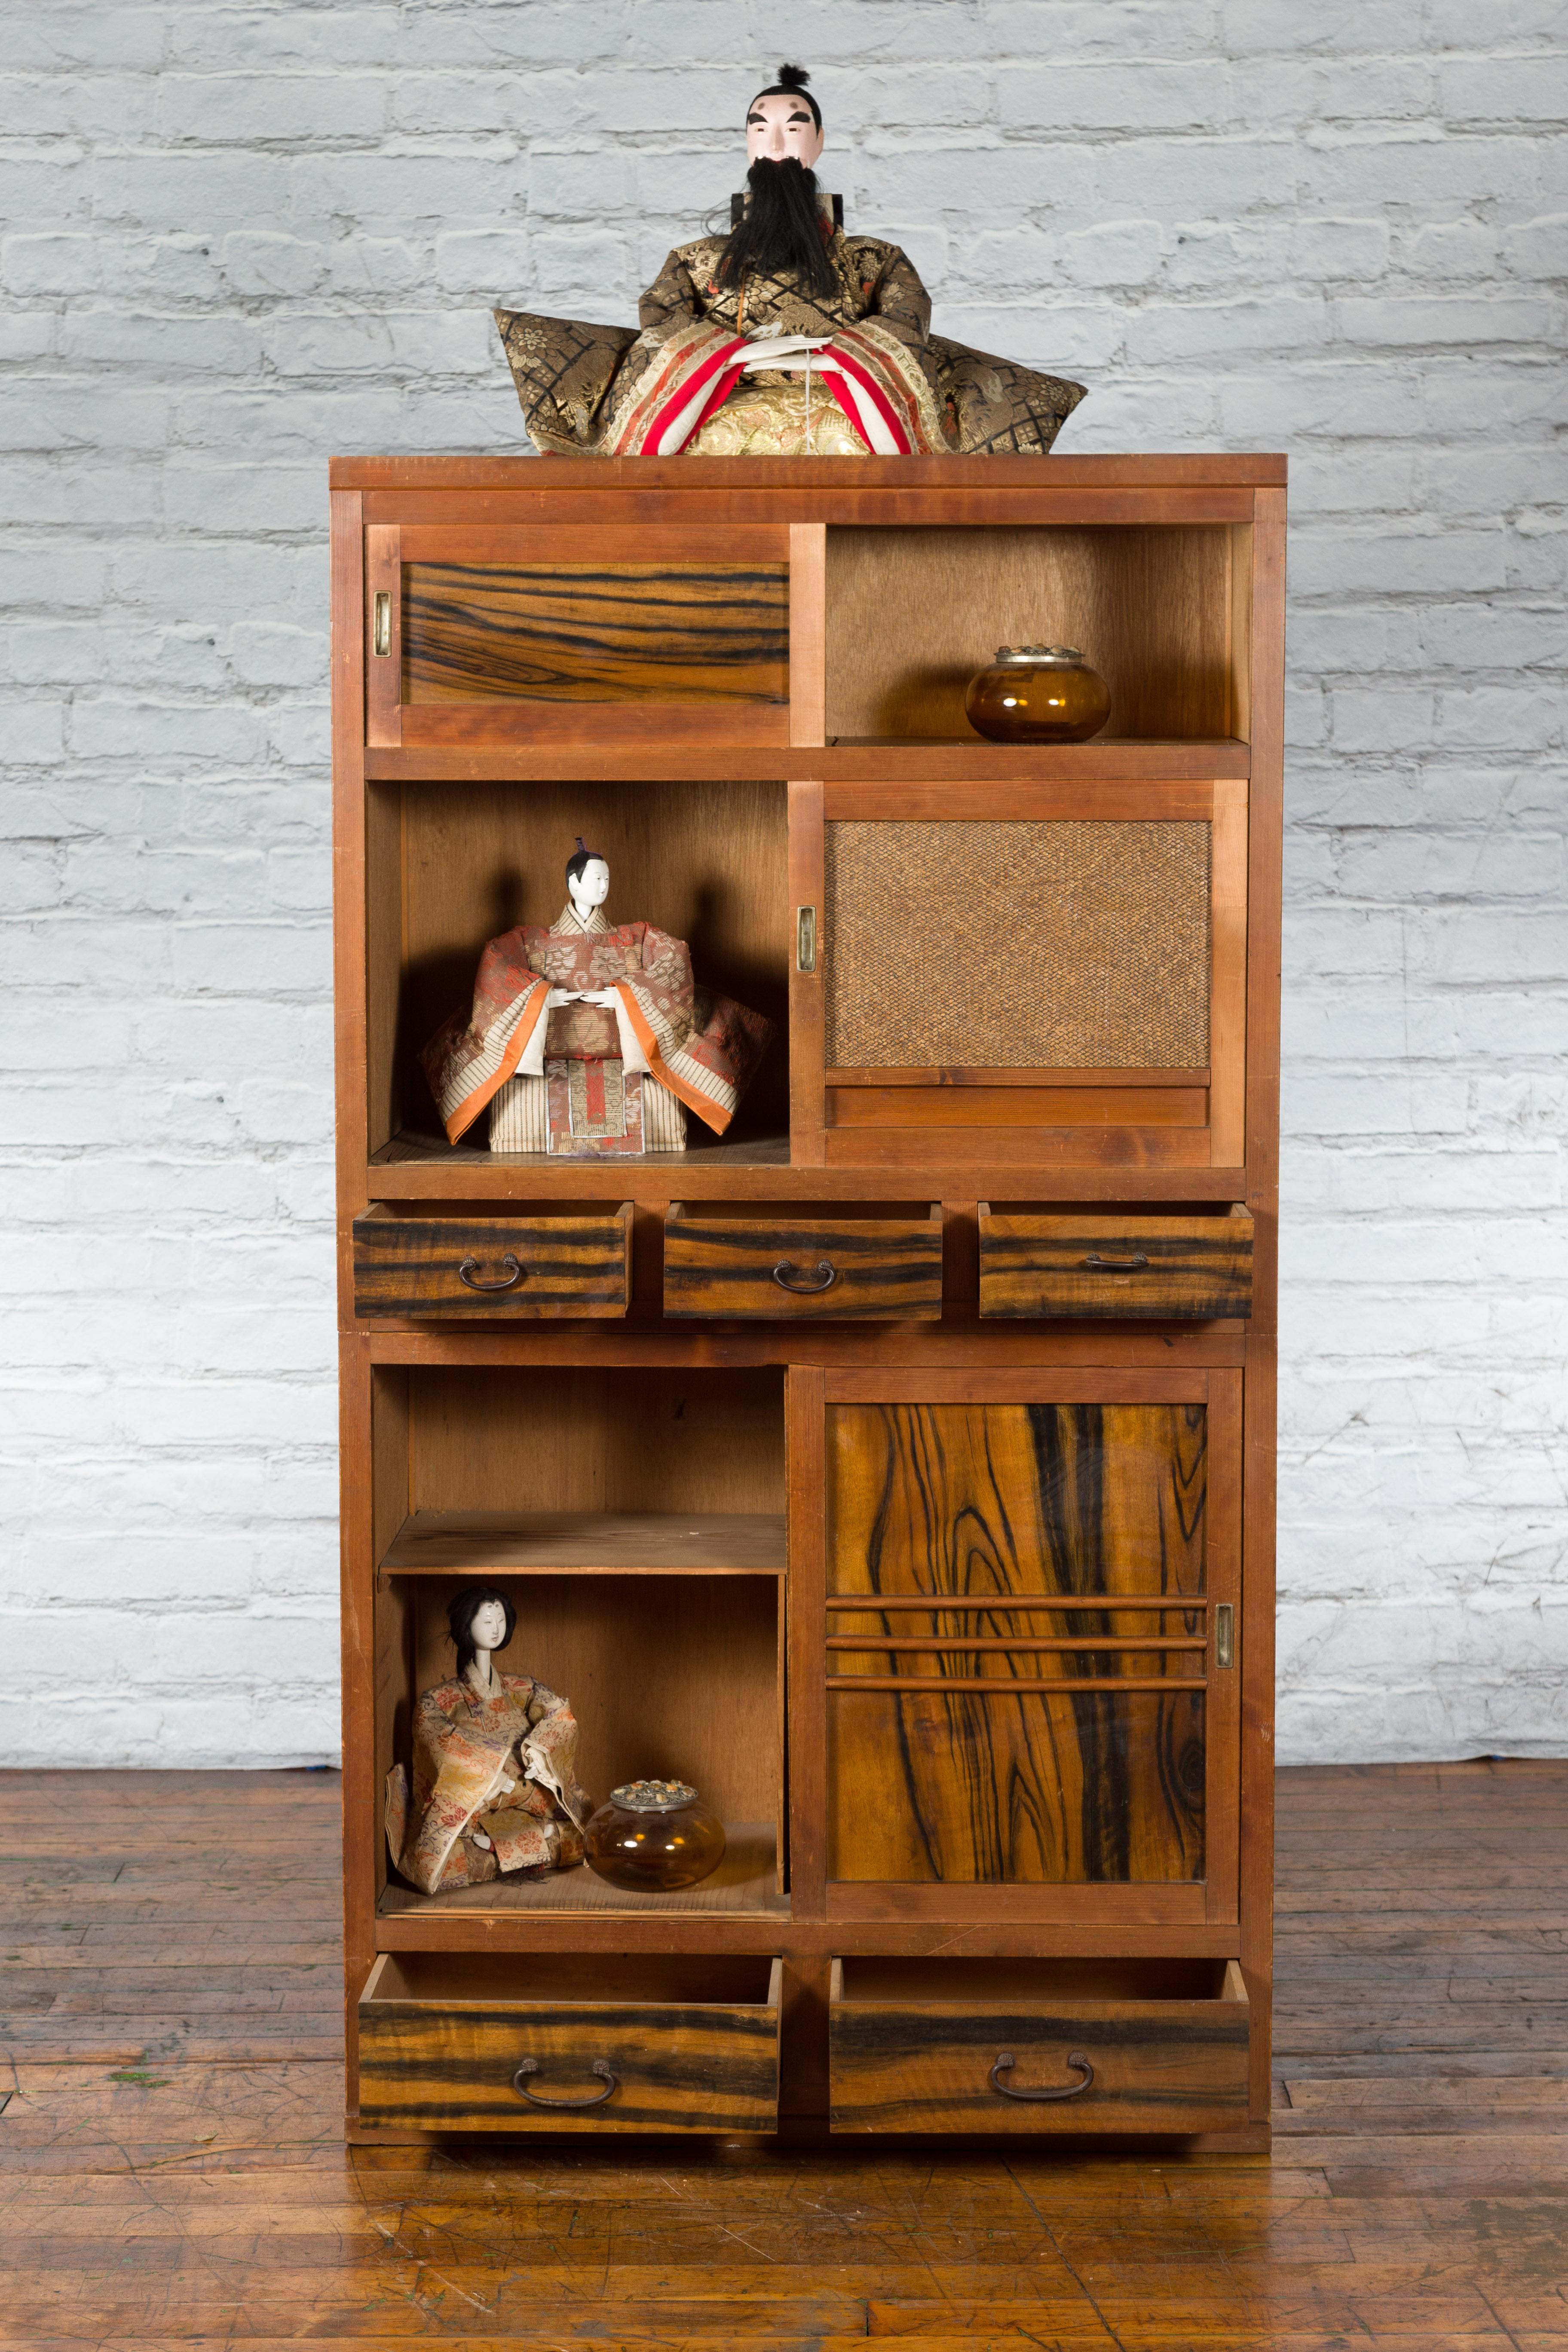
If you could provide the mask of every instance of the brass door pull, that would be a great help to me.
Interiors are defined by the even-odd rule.
[[[836,1269],[829,1261],[818,1261],[815,1278],[795,1278],[797,1270],[791,1261],[781,1261],[773,1268],[773,1279],[784,1290],[799,1294],[814,1294],[823,1292],[829,1288],[837,1279]]]
[[[1150,1258],[1144,1253],[1136,1253],[1125,1258],[1112,1258],[1091,1253],[1084,1257],[1081,1263],[1085,1269],[1131,1272],[1148,1268]]]
[[[377,591],[374,600],[373,630],[373,652],[376,657],[389,656],[391,649],[391,592]]]
[[[1004,2052],[998,2055],[988,2075],[989,2087],[1005,2097],[1026,2102],[1058,2102],[1080,2095],[1091,2086],[1094,2079],[1093,2066],[1083,2053],[1075,2050],[1068,2054],[1066,2062],[1068,2068],[1081,2072],[1082,2080],[1065,2087],[1034,2090],[1016,2089],[998,2080],[999,2074],[1013,2069],[1016,2062],[1013,2053]]]
[[[603,2089],[581,2098],[542,2098],[531,2089],[526,2078],[539,2073],[539,2061],[525,2057],[512,2077],[513,2087],[524,2099],[542,2108],[558,2110],[578,2110],[594,2107],[609,2099],[618,2086],[617,2080],[608,2062],[602,2058],[593,2061],[589,2072],[605,2082]]]
[[[1215,1664],[1221,1670],[1234,1667],[1235,1650],[1234,1640],[1234,1604],[1217,1603],[1214,1614],[1214,1628]]]
[[[479,1279],[477,1271],[480,1262],[477,1257],[469,1255],[461,1262],[458,1270],[460,1280],[470,1289],[480,1292],[499,1292],[510,1288],[523,1278],[523,1271],[516,1255],[509,1251],[500,1260],[503,1272],[499,1279]]]

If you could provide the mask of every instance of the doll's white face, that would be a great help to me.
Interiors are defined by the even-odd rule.
[[[470,1638],[478,1650],[492,1651],[503,1645],[506,1633],[506,1612],[500,1601],[490,1600],[480,1604],[470,1620]]]
[[[794,157],[806,169],[814,167],[824,148],[824,133],[816,124],[809,105],[802,96],[785,93],[762,97],[753,101],[747,117],[747,164],[764,159],[776,162]]]
[[[609,888],[609,872],[607,861],[595,856],[581,872],[569,881],[569,894],[575,907],[581,909],[593,909],[602,906],[607,896]]]

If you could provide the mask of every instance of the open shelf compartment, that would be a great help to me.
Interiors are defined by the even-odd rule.
[[[787,1916],[784,1808],[784,1504],[783,1371],[773,1367],[717,1370],[589,1366],[377,1368],[374,1395],[377,1786],[411,1758],[413,1709],[419,1695],[452,1675],[447,1605],[467,1584],[494,1584],[517,1610],[516,1634],[496,1664],[569,1698],[581,1730],[576,1773],[596,1805],[623,1781],[647,1777],[688,1780],[725,1822],[730,1851],[711,1878],[671,1895],[634,1895],[610,1886],[584,1867],[423,1895],[399,1876],[383,1843],[376,1873],[380,1914],[741,1913]]]

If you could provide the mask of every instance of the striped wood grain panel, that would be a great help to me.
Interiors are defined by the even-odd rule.
[[[889,1611],[876,1631],[883,1647],[832,1655],[850,1674],[942,1678],[983,1688],[829,1689],[830,1877],[839,1882],[1190,1884],[1205,1875],[1205,1700],[1185,1656],[1144,1646],[1101,1650],[1102,1638],[1199,1634],[1202,1612],[1118,1612],[1116,1599],[1198,1598],[1205,1583],[1207,1411],[1198,1404],[1136,1404],[837,1405],[829,1412],[829,1589],[835,1594],[984,1601],[940,1657],[896,1645],[896,1633],[951,1633],[952,1618],[912,1625],[906,1611]],[[1076,1651],[1040,1653],[1029,1612],[1006,1607],[1012,1593],[1079,1600],[1049,1630],[1079,1639]],[[969,1650],[966,1638],[1015,1636],[1015,1650]]]
[[[449,2131],[597,2132],[771,2131],[776,2126],[780,1969],[766,1959],[685,1959],[646,1956],[618,1970],[626,1982],[616,1996],[594,1997],[595,1978],[615,1967],[594,1955],[512,1965],[521,1990],[529,1976],[543,1979],[538,1998],[408,1998],[387,1959],[380,1964],[359,2005],[361,2122],[374,2127]],[[579,2109],[542,2107],[520,2095],[512,2079],[525,2057],[539,2062],[530,2084],[542,2099],[583,2098],[605,2087],[593,2064],[602,2059],[616,2077],[615,2087],[600,2105]],[[659,1975],[682,1980],[659,2000]],[[450,1971],[454,1987],[461,1984],[459,1962]],[[638,1998],[639,1977],[651,1997]]]
[[[785,565],[564,564],[489,565],[444,563],[405,563],[402,625],[405,703],[418,704],[497,700],[683,703],[784,703],[788,698],[788,582]]]
[[[357,1219],[353,1227],[355,1313],[359,1318],[453,1317],[506,1319],[621,1318],[627,1310],[630,1263],[630,1203],[570,1216],[516,1215],[496,1219],[416,1218],[370,1215]],[[502,1280],[508,1254],[517,1260],[519,1276],[506,1289],[479,1291],[470,1282]],[[474,1261],[467,1283],[458,1270],[468,1260]]]
[[[1007,1209],[995,1212],[980,1204],[980,1312],[983,1317],[1173,1318],[1248,1317],[1252,1307],[1253,1219],[1240,1209],[1226,1216],[1156,1216],[1117,1211],[1091,1215],[1060,1215]]]
[[[1234,1963],[1176,1960],[1142,1966],[986,1961],[946,1964],[840,1960],[835,1964],[829,2021],[832,2127],[837,2131],[1054,2133],[1220,2129],[1247,2115],[1249,2009],[1240,1972]],[[1014,2090],[1069,2089],[1083,2077],[1065,2063],[1072,2051],[1089,2060],[1093,2079],[1074,2096],[1061,2101],[1018,2101],[992,2086],[990,2071],[1002,2052],[1016,2061],[999,2078]],[[1119,1997],[1119,1977],[1166,1983],[1156,1997]],[[951,1997],[931,1996],[946,1980]]]
[[[942,1310],[942,1236],[940,1217],[858,1220],[854,1218],[753,1221],[671,1212],[665,1225],[664,1312],[669,1318],[710,1317],[784,1321],[938,1319]],[[773,1270],[783,1263],[792,1268],[791,1280],[816,1280],[823,1265],[832,1268],[833,1281],[823,1290],[795,1290],[776,1282]]]

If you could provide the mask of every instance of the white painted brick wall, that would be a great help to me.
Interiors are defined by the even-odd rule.
[[[1568,992],[1563,796],[1565,19],[1556,0],[811,0],[787,13],[706,0],[578,3],[36,0],[9,11],[0,51],[0,408],[5,978],[0,1478],[6,1529],[4,1754],[49,1762],[285,1762],[335,1754],[324,458],[329,451],[514,448],[519,417],[485,311],[494,298],[611,318],[735,185],[738,114],[784,41],[816,70],[850,219],[904,240],[936,296],[940,327],[1090,382],[1064,449],[1288,448],[1294,471],[1282,1529],[1284,1756],[1314,1759],[1552,1751],[1563,1747],[1563,1018]]]

